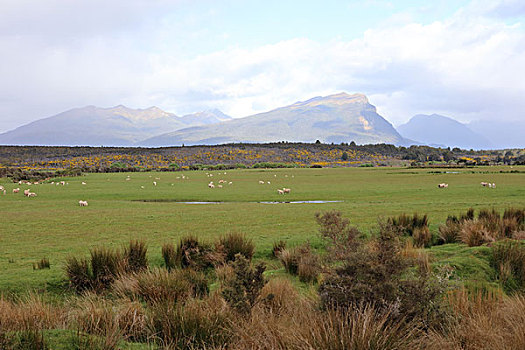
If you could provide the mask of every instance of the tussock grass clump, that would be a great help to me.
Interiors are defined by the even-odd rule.
[[[456,216],[451,216],[449,215],[446,220],[445,224],[439,226],[439,238],[441,243],[446,244],[451,243],[455,243],[459,242],[460,238],[461,227],[461,223]]]
[[[428,228],[428,216],[425,214],[421,216],[415,212],[412,217],[403,213],[396,217],[391,217],[387,219],[388,224],[395,228],[399,231],[401,235],[406,236],[413,236],[416,229]]]
[[[46,303],[41,296],[31,294],[12,300],[8,300],[0,295],[0,335],[10,332],[40,330],[64,327],[66,318],[66,312],[63,308]]]
[[[130,241],[128,246],[124,248],[124,252],[125,266],[127,272],[138,272],[144,270],[148,268],[147,249],[146,245],[144,241],[134,240]]]
[[[44,257],[39,261],[35,263],[33,263],[33,270],[50,269],[50,263],[48,259],[49,258]]]
[[[111,300],[92,293],[87,293],[83,297],[73,300],[74,308],[70,314],[70,324],[76,330],[101,337],[104,344],[104,348],[115,348],[121,339],[127,340],[142,341],[147,339],[147,328],[145,310],[140,303],[126,299]]]
[[[524,290],[525,286],[525,246],[522,242],[510,240],[506,240],[495,244],[492,248],[492,254],[491,263],[497,272],[498,278],[501,282],[506,290],[510,292]]]
[[[468,220],[463,222],[460,235],[461,241],[466,244],[470,247],[479,246],[486,243],[490,243],[495,241],[494,237],[489,230],[485,227],[483,223],[479,221]]]
[[[509,349],[525,349],[525,296],[518,295],[504,299],[498,299],[482,297],[470,298],[460,298],[460,308],[453,304],[456,315],[455,319],[443,330],[432,330],[422,341],[423,348],[433,350],[478,349],[504,350]]]
[[[177,267],[177,256],[175,246],[171,243],[167,243],[162,246],[162,254],[165,265],[165,267],[169,270],[173,269]]]
[[[86,259],[81,259],[74,257],[67,257],[65,268],[69,283],[72,288],[79,294],[85,291],[93,288],[93,279],[92,275],[89,261]]]
[[[424,247],[429,248],[432,244],[432,235],[427,225],[422,227],[418,227],[414,228],[412,236],[413,238],[414,245],[417,247]]]
[[[275,241],[273,244],[272,252],[272,256],[275,258],[278,258],[282,250],[286,249],[286,241],[281,240],[279,241]]]
[[[301,281],[306,282],[312,282],[316,281],[321,270],[321,264],[319,256],[313,251],[309,243],[304,244],[290,249],[282,249],[279,259],[287,272],[293,275],[298,275]]]
[[[72,257],[67,257],[65,268],[70,285],[77,293],[92,290],[98,293],[102,292],[110,288],[115,279],[126,273],[144,271],[148,264],[146,255],[147,251],[145,243],[140,241],[131,241],[127,247],[124,247],[123,251],[110,249],[103,247],[96,247],[90,250],[90,255],[89,259]]]
[[[118,251],[102,247],[98,247],[90,250],[91,260],[90,259],[93,284],[93,288],[97,291],[101,291],[109,288],[117,276],[118,275],[124,273],[126,268],[124,259],[121,253]]]
[[[243,234],[239,233],[231,233],[227,235],[220,238],[216,245],[216,250],[224,254],[224,258],[226,262],[234,261],[236,259],[236,255],[240,254],[246,258],[246,259],[251,260],[253,256],[255,250],[255,246],[252,240],[248,238]]]
[[[487,243],[491,243],[506,238],[512,238],[519,237],[519,233],[525,229],[525,209],[515,208],[506,208],[502,216],[494,209],[481,209],[476,219],[474,211],[471,207],[465,214],[460,215],[459,219],[455,216],[449,216],[445,224],[439,227],[440,239],[441,243],[447,243],[462,242],[470,246],[478,246]]]
[[[365,350],[363,349],[405,350],[417,348],[418,335],[417,324],[413,323],[395,322],[389,313],[380,311],[371,306],[357,306],[348,310],[337,310],[319,311],[314,303],[304,300],[300,300],[299,305],[290,312],[277,314],[272,311],[259,305],[254,309],[250,318],[242,322],[236,322],[234,331],[236,335],[231,348],[236,349],[276,349],[280,350],[291,349],[307,350],[316,349]]]
[[[161,302],[182,302],[186,300],[190,297],[199,296],[205,296],[208,292],[208,287],[206,278],[202,273],[188,269],[179,269],[168,271],[164,269],[156,268],[155,269],[135,274],[121,276],[113,285],[113,290],[118,296],[141,300],[151,304]]]
[[[148,323],[147,328],[152,340],[157,344],[163,348],[170,349],[223,349],[233,335],[230,329],[234,316],[227,304],[218,294],[214,294],[201,300],[190,298],[183,304],[177,303],[177,304],[166,302],[155,303],[148,308]]]

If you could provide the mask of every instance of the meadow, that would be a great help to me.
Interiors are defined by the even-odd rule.
[[[376,230],[378,218],[414,212],[428,214],[431,232],[435,232],[450,214],[457,214],[468,209],[521,207],[525,205],[525,167],[516,166],[511,169],[507,167],[484,167],[449,169],[422,169],[389,167],[308,169],[303,168],[283,169],[249,169],[243,170],[121,173],[104,174],[92,173],[72,178],[56,178],[39,185],[21,185],[2,179],[0,183],[6,188],[7,195],[0,195],[0,291],[17,293],[32,289],[53,291],[65,282],[64,266],[67,256],[87,256],[91,248],[98,246],[121,247],[132,239],[145,240],[151,265],[162,265],[161,246],[168,242],[177,243],[181,237],[192,234],[208,242],[230,232],[245,233],[256,245],[255,261],[263,260],[268,263],[267,274],[278,273],[283,270],[279,262],[271,259],[272,243],[282,239],[292,246],[308,241],[315,247],[321,246],[314,213],[336,209],[366,233]],[[437,247],[435,255],[443,259],[453,260],[455,255],[472,256],[471,251]],[[259,202],[306,201],[312,200],[339,201],[334,203],[312,204],[283,203],[271,204]],[[33,264],[44,257],[50,260],[51,269],[33,270]],[[38,197],[27,198],[21,193],[13,194],[12,189],[17,187],[22,191],[29,187]],[[494,182],[498,186],[494,189],[479,186],[482,181]],[[291,188],[291,194],[278,195],[277,188]],[[448,182],[449,188],[439,190],[437,183]],[[79,207],[78,200],[88,200],[89,207]],[[187,204],[183,202],[220,202],[213,204]],[[217,187],[220,179],[227,181],[221,189]],[[209,181],[214,181],[216,188],[208,188]],[[50,183],[64,180],[65,186]]]

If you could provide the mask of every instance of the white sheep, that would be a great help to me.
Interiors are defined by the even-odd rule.
[[[16,188],[11,191],[14,193],[19,193],[20,189],[18,188]]]
[[[284,193],[284,191],[280,189],[277,189],[278,194],[279,194],[283,195]]]

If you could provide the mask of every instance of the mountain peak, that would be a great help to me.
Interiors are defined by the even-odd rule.
[[[294,104],[291,106],[298,107],[313,107],[321,105],[325,105],[340,106],[350,104],[369,104],[368,98],[364,94],[360,93],[349,94],[345,92],[341,92],[336,94],[325,96],[321,96],[315,97],[306,101],[301,101]]]

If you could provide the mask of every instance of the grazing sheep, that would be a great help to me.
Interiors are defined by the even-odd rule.
[[[284,194],[284,191],[280,189],[277,189],[278,194]]]
[[[222,185],[218,185],[218,188],[222,188],[223,186]]]
[[[228,185],[232,185],[233,182],[230,181],[228,184]]]
[[[209,188],[213,188],[216,186],[212,183],[214,182],[210,182],[208,185]]]
[[[157,186],[157,182],[155,180],[153,183],[154,186]]]
[[[444,183],[440,183],[439,185],[438,183],[438,188],[448,188],[448,184]]]
[[[87,201],[79,200],[79,206],[84,207],[84,206],[88,206],[88,202]]]
[[[488,183],[486,182],[481,182],[481,186],[486,187],[488,186]]]
[[[14,193],[19,193],[20,189],[18,188],[16,188],[11,191]]]
[[[29,189],[25,189],[27,190],[23,190],[25,191],[23,192],[25,196],[29,196],[30,190]]]
[[[267,183],[267,184],[271,184],[269,180]]]
[[[266,182],[259,180],[259,184],[264,184]]]
[[[283,188],[283,192],[286,193],[290,193],[291,191],[291,189],[287,188]]]
[[[80,184],[85,185],[86,185],[86,182],[83,182]]]
[[[36,197],[37,195],[37,194],[33,192],[29,192],[27,196],[28,197]]]
[[[0,191],[3,191],[4,189],[4,187],[0,185]]]
[[[496,188],[496,184],[494,183],[492,183],[492,188]]]

